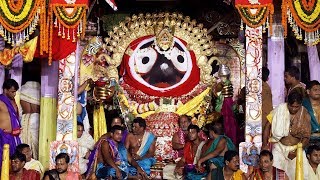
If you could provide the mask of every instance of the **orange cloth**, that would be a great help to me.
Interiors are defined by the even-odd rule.
[[[266,82],[262,82],[262,112],[263,126],[264,124],[267,120],[266,119],[267,115],[273,110],[272,97],[272,93],[270,87]]]
[[[193,164],[195,155],[192,150],[192,142],[186,142],[184,149],[184,155],[185,163],[188,164]]]
[[[29,170],[23,169],[23,171],[22,180],[40,180],[40,173],[38,171],[34,170]],[[12,174],[10,174],[10,180],[14,180],[17,178]]]

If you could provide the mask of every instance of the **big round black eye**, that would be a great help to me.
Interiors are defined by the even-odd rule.
[[[143,64],[147,64],[149,61],[149,57],[143,57],[142,62]]]
[[[177,59],[179,63],[183,63],[184,61],[184,57],[182,55],[178,55]]]

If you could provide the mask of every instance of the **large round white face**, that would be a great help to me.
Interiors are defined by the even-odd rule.
[[[187,49],[185,45],[178,38],[174,38],[174,46],[167,51],[163,51],[155,45],[155,37],[151,37],[141,40],[134,49],[129,59],[128,63],[130,71],[129,72],[134,79],[145,86],[154,90],[160,91],[164,91],[172,89],[177,87],[186,82],[190,76],[192,71],[193,66],[193,62],[190,53]]]

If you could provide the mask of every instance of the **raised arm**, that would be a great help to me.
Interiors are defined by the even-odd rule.
[[[223,152],[226,146],[226,140],[225,138],[221,138],[215,150],[214,151],[209,153],[203,157],[199,159],[198,164],[199,165],[200,165],[204,162],[208,160],[217,156]]]
[[[175,133],[172,138],[172,148],[175,150],[179,150],[184,148],[184,145],[179,142],[179,140],[178,133]]]
[[[108,163],[107,164],[111,166],[112,167],[117,170],[118,169],[119,169],[118,167],[112,159],[110,152],[110,150],[109,143],[107,141],[103,141],[105,142],[102,142],[101,147],[102,156],[104,161]]]
[[[265,124],[263,131],[263,133],[262,138],[263,136],[262,143],[262,149],[265,150],[269,150],[268,143],[269,145],[269,140],[271,129],[271,125],[269,121],[268,120]]]
[[[78,87],[78,94],[80,94],[84,91],[88,84],[89,84],[94,81],[91,80],[93,79],[87,79],[85,82]]]

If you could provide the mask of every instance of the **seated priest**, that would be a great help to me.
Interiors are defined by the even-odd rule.
[[[246,180],[246,176],[245,175],[240,169],[240,162],[238,152],[231,150],[229,150],[225,152],[224,157],[224,161],[225,165],[223,168],[219,167],[218,167],[212,171],[211,175],[211,179],[216,180],[224,180],[228,179],[233,180]]]
[[[154,157],[155,153],[156,137],[150,132],[146,131],[146,123],[144,119],[140,117],[133,119],[133,133],[129,133],[126,139],[125,145],[126,147],[129,151],[134,160],[136,160],[140,167],[141,167],[149,176],[151,171],[150,167],[154,165],[156,161]],[[129,169],[129,173],[135,175],[137,171],[135,168],[131,167]]]
[[[221,166],[221,169],[224,165],[224,153],[229,150],[235,150],[235,145],[233,144],[231,139],[224,135],[223,126],[223,125],[220,121],[216,121],[208,125],[209,134],[210,138],[203,147],[202,150],[200,159],[198,161],[198,168],[201,168],[205,163],[207,168],[207,170],[211,172],[211,170]]]
[[[190,124],[191,124],[191,117],[190,117],[186,115],[181,115],[179,118],[179,128],[177,132],[173,134],[172,141],[172,148],[177,151],[177,157],[175,158],[179,158],[183,157],[183,151],[186,140],[187,142],[187,137],[188,131],[187,129]]]
[[[38,171],[41,174],[45,173],[44,172],[44,168],[40,162],[39,161],[32,158],[32,152],[30,146],[27,144],[19,144],[16,148],[16,152],[18,152],[24,154],[26,156],[26,160],[24,168],[28,170],[30,170],[29,169]]]
[[[119,126],[120,125],[116,125],[111,128],[110,137],[104,136],[101,137],[96,146],[96,150],[94,152],[94,161],[91,163],[86,179],[109,179],[107,178],[116,179],[127,179],[129,175],[129,163],[138,171],[135,175],[139,178],[146,178],[146,174],[128,152],[123,143],[121,143],[122,135],[123,131],[123,127]]]
[[[126,126],[123,118],[116,116],[118,117],[114,117],[111,122],[111,127],[116,126],[114,125],[118,125],[124,128],[123,132],[121,141],[124,145],[125,143],[125,141],[127,136],[129,132],[126,128]],[[108,138],[112,135],[109,135],[112,133],[108,132],[109,133],[105,134]]]
[[[11,159],[11,163],[10,178],[8,179],[12,180],[16,180],[14,179],[21,180],[40,180],[40,174],[38,171],[29,169],[30,170],[28,170],[24,168],[26,161],[26,156],[23,154],[19,152],[17,152],[13,154],[10,159]]]
[[[205,143],[205,141],[202,141],[199,136],[200,130],[200,128],[196,125],[189,125],[188,128],[188,135],[189,141],[185,143],[184,150],[184,154],[180,161],[177,164],[174,171],[176,178],[177,179],[181,179],[182,174],[186,180],[199,179],[200,179],[206,176],[208,174],[203,170],[205,169],[197,169],[197,162],[199,159],[201,154],[201,150],[203,146]]]
[[[95,144],[94,140],[90,134],[88,132],[84,131],[84,127],[83,123],[79,122],[77,122],[77,139],[79,146],[79,165],[80,173],[81,175],[85,173],[87,170],[87,164],[89,161],[88,159],[91,151],[93,150]]]
[[[70,161],[70,158],[68,154],[66,153],[59,153],[55,158],[55,168],[45,172],[43,180],[80,180],[82,179],[79,173],[70,171],[68,169]]]

